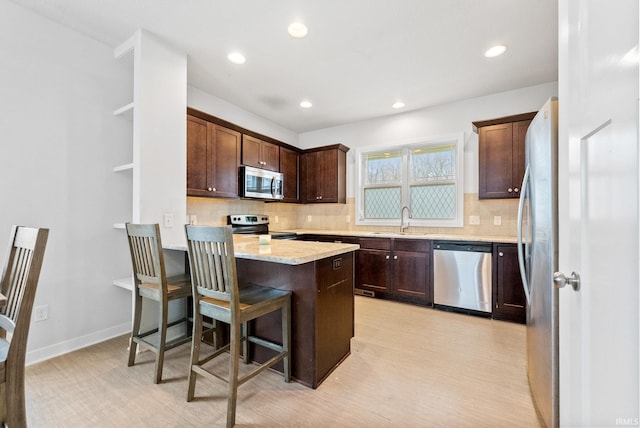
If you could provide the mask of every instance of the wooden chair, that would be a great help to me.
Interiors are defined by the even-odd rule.
[[[235,423],[237,387],[279,361],[284,360],[284,381],[289,383],[291,371],[290,345],[291,341],[291,292],[250,284],[240,287],[238,285],[231,226],[221,227],[193,226],[186,225],[186,230],[190,268],[193,288],[194,312],[193,337],[200,337],[202,329],[202,316],[207,316],[219,321],[226,323],[230,326],[230,343],[206,357],[200,358],[200,342],[194,340],[192,344],[187,401],[194,399],[196,375],[223,380],[228,383],[227,427],[232,427]],[[247,336],[246,326],[249,321],[277,310],[281,310],[282,324],[282,345],[252,336]],[[247,341],[277,351],[277,355],[239,378],[238,371],[241,345],[245,363],[249,361]],[[225,378],[206,370],[203,365],[227,351],[230,353],[229,377]]]
[[[189,303],[187,297],[191,296],[191,282],[188,274],[166,277],[165,267],[159,224],[135,224],[127,223],[126,227],[133,269],[134,289],[134,310],[128,366],[134,366],[138,344],[146,344],[156,355],[154,384],[161,383],[165,350],[166,351],[190,341],[188,325],[186,329],[187,334],[167,342],[167,328],[183,323],[188,323],[188,315]],[[157,302],[159,311],[158,327],[141,333],[141,317],[144,298]],[[185,317],[168,324],[168,310],[169,302],[178,299],[185,299]]]
[[[27,426],[24,389],[24,375],[26,350],[32,310],[34,300],[49,231],[48,229],[42,229],[13,226],[0,285],[1,292],[7,299],[6,304],[0,310],[0,394],[2,398],[0,405],[0,421],[10,428],[21,428]]]

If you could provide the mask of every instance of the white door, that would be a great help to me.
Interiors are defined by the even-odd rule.
[[[589,427],[638,426],[639,408],[639,278],[638,211],[639,193],[638,162],[639,80],[638,67],[639,19],[638,0],[559,0],[559,7],[559,127],[559,269],[568,277],[573,270],[581,275],[581,288],[576,292],[569,285],[559,291],[560,422],[563,427]]]

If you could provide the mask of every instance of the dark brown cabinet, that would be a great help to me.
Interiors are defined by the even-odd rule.
[[[242,164],[259,168],[275,171],[279,171],[279,158],[280,154],[279,150],[279,146],[259,139],[243,133],[242,138]]]
[[[520,190],[525,168],[525,136],[529,125],[536,112],[523,114],[485,121],[473,122],[474,128],[478,131],[479,169],[479,199],[517,198],[520,194]]]
[[[514,321],[521,323],[526,323],[526,299],[523,288],[518,261],[516,244],[494,244],[493,255],[493,308],[492,315],[494,319]]]
[[[298,152],[281,146],[279,149],[279,170],[283,175],[283,202],[299,202],[299,184],[300,156]]]
[[[431,264],[432,254],[431,241],[421,240],[386,238],[360,238],[359,243],[356,284],[357,289],[374,292],[378,297],[395,299],[425,305],[432,305],[431,277],[432,273]]]
[[[241,134],[233,130],[211,123],[199,118],[187,115],[187,195],[191,196],[238,197],[238,177],[237,173],[240,162]]]
[[[307,203],[346,203],[346,153],[349,149],[342,145],[334,145],[317,148],[305,151],[301,157],[301,201]]]

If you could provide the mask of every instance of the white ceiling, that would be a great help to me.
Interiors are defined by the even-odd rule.
[[[188,54],[188,80],[189,84],[294,131],[304,132],[355,121],[398,113],[390,105],[400,98],[406,103],[405,111],[557,80],[557,0],[13,0],[19,4],[114,47],[123,42],[140,27],[154,33]],[[294,39],[287,34],[288,23],[296,19],[302,19],[310,30],[305,39]],[[495,43],[508,45],[507,54],[493,59],[484,58],[484,52]],[[231,64],[225,57],[231,50],[240,50],[248,58],[244,65]],[[301,109],[298,104],[303,98],[314,102],[311,109]]]

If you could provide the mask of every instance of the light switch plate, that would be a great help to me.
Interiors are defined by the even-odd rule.
[[[479,216],[471,215],[473,216],[469,216],[469,224],[472,225],[479,225],[480,223],[480,218]]]
[[[494,225],[496,226],[500,226],[501,224],[501,216],[494,216]]]
[[[172,228],[174,224],[174,219],[173,214],[169,213],[165,213],[164,216],[164,227],[167,228]]]
[[[307,218],[307,222],[310,222],[308,223],[312,222],[312,215],[308,215]]]

